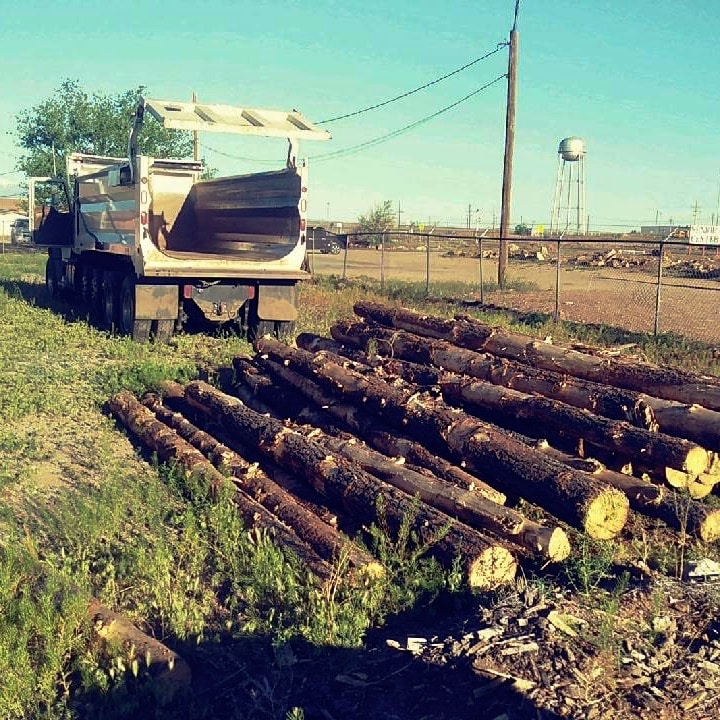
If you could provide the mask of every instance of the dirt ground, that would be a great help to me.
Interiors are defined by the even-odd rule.
[[[555,313],[555,280],[558,276],[560,287],[558,307],[561,319],[578,322],[605,324],[636,332],[653,332],[655,328],[655,307],[659,307],[658,332],[668,332],[711,343],[720,343],[720,324],[717,320],[720,309],[720,283],[716,280],[669,277],[664,278],[658,302],[657,291],[657,259],[649,263],[647,268],[578,267],[570,263],[562,263],[559,276],[553,259],[542,262],[510,259],[508,275],[511,284],[533,283],[533,290],[512,290],[500,292],[490,290],[497,278],[497,260],[491,259],[480,260],[466,256],[444,256],[440,251],[431,251],[429,262],[430,282],[474,282],[478,288],[472,297],[485,303],[527,312]],[[312,267],[317,274],[342,274],[345,261],[347,277],[367,277],[388,282],[395,280],[422,282],[427,278],[428,259],[425,252],[417,250],[388,250],[383,253],[372,249],[351,247],[346,255],[323,255],[318,253],[311,256]],[[484,291],[480,293],[481,277]]]

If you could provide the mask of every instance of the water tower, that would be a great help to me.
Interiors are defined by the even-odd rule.
[[[586,233],[585,177],[585,168],[584,163],[586,152],[586,147],[583,139],[574,136],[563,139],[560,143],[558,149],[558,165],[551,217],[551,234],[567,232],[571,230],[578,235]]]

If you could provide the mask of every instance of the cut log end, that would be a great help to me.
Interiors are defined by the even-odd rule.
[[[699,523],[696,531],[700,538],[705,542],[712,542],[720,538],[720,510],[713,510],[707,512],[704,518]]]
[[[503,547],[495,545],[484,550],[469,563],[467,569],[467,580],[470,587],[479,590],[492,590],[510,583],[514,580],[517,570],[517,561],[509,550]]]
[[[614,538],[623,528],[627,520],[629,509],[629,501],[625,494],[613,488],[607,488],[590,501],[585,510],[584,529],[589,536],[595,539],[605,540]]]
[[[545,549],[545,554],[552,562],[561,562],[569,557],[571,550],[571,546],[567,534],[559,526],[552,529],[547,542],[547,546]]]
[[[712,458],[710,453],[704,448],[696,445],[688,450],[686,461],[683,469],[687,471],[690,475],[696,476],[707,471],[712,463]]]

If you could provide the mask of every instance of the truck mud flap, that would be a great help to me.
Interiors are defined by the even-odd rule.
[[[179,315],[179,287],[175,285],[145,285],[137,284],[135,288],[135,318],[139,320],[177,319]]]
[[[297,289],[295,285],[259,285],[258,290],[257,310],[258,318],[262,320],[285,321],[294,321],[298,319],[297,302]]]

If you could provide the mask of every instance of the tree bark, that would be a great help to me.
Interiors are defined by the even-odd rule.
[[[290,364],[301,372],[322,381],[329,389],[361,404],[420,440],[471,464],[501,489],[523,496],[561,518],[584,529],[592,537],[606,539],[614,537],[626,523],[629,504],[624,494],[599,482],[592,477],[567,467],[526,446],[495,427],[439,403],[412,398],[387,384],[345,369],[329,361],[321,351],[315,355],[264,338],[258,345],[259,350],[281,363]]]
[[[463,406],[509,420],[523,420],[532,426],[562,432],[565,436],[584,440],[630,459],[637,458],[658,477],[664,477],[667,467],[684,472],[693,477],[707,471],[711,458],[705,449],[687,440],[635,427],[624,421],[608,419],[564,403],[475,380],[454,378],[442,381],[441,386],[444,398],[451,402],[460,402]]]
[[[250,463],[228,447],[219,442],[209,434],[197,428],[180,414],[163,406],[157,396],[147,396],[143,402],[162,422],[171,427],[182,437],[207,455],[218,468],[231,474],[233,482],[241,489],[289,527],[325,561],[336,564],[340,561],[349,563],[350,571],[364,580],[380,577],[385,573],[382,565],[339,532],[301,504],[294,496],[274,481],[255,463]]]
[[[369,302],[357,302],[354,307],[356,315],[380,324],[439,339],[473,350],[488,352],[498,356],[516,360],[528,365],[638,392],[665,399],[687,404],[697,404],[713,410],[720,410],[720,378],[655,365],[625,362],[617,359],[590,355],[545,343],[526,335],[492,327],[477,320],[466,317],[451,320]]]
[[[501,543],[487,538],[471,528],[422,503],[418,503],[410,496],[354,466],[344,458],[328,451],[325,447],[289,429],[273,418],[260,415],[203,382],[195,381],[186,386],[186,398],[193,404],[205,406],[231,430],[256,447],[263,454],[304,478],[311,486],[367,523],[375,522],[378,496],[384,497],[387,519],[396,531],[405,518],[415,515],[414,526],[420,538],[431,545],[430,551],[446,564],[458,556],[462,558],[467,580],[472,587],[489,588],[511,582],[518,567],[510,551]]]
[[[123,391],[109,399],[109,405],[114,415],[119,419],[148,447],[156,452],[162,461],[174,461],[189,471],[203,478],[214,492],[231,482],[207,460],[201,452],[180,437],[176,432],[160,421],[128,391]],[[293,552],[322,582],[329,582],[333,576],[333,568],[308,545],[300,539],[275,516],[251,497],[233,485],[233,499],[246,524],[250,527],[257,527],[267,531],[277,545]]]
[[[465,471],[448,461],[430,452],[420,444],[391,432],[377,417],[365,412],[355,404],[344,402],[322,388],[317,383],[279,363],[266,358],[259,360],[272,375],[298,389],[318,407],[318,413],[323,413],[343,422],[348,428],[362,437],[374,447],[387,455],[405,457],[418,470],[425,468],[437,476],[478,494],[495,503],[502,505],[507,501],[505,495],[485,482],[477,476]],[[327,428],[327,422],[321,414],[310,413],[311,421],[316,425]]]
[[[613,419],[626,421],[649,430],[658,430],[652,411],[640,394],[535,368],[513,361],[459,347],[448,342],[420,336],[400,330],[392,330],[378,326],[369,326],[365,323],[337,323],[330,329],[334,335],[364,347],[375,341],[376,353],[417,363],[431,364],[444,370],[471,376],[492,384],[507,387],[521,392],[537,394]]]
[[[478,530],[488,530],[500,538],[517,544],[528,553],[553,562],[563,561],[569,555],[570,545],[565,533],[561,528],[544,526],[530,520],[513,510],[489,501],[473,491],[461,489],[430,474],[420,473],[361,444],[354,439],[338,438],[323,435],[316,438],[322,445],[356,463],[366,471],[409,494],[419,496],[422,501]]]

